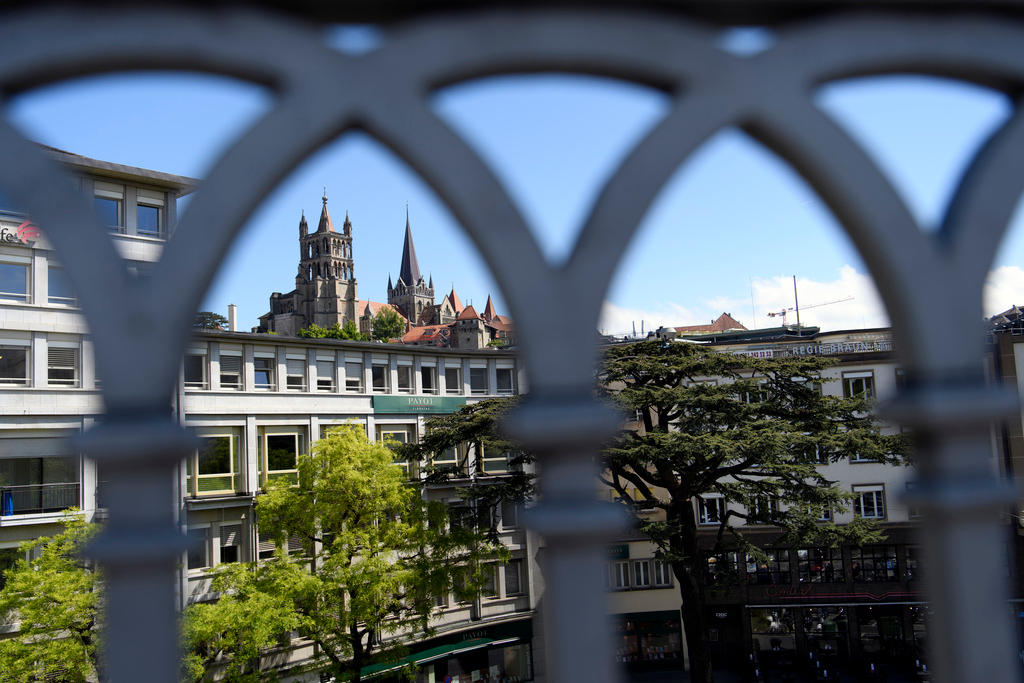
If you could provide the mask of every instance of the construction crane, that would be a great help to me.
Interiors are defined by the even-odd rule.
[[[795,307],[788,307],[778,311],[774,311],[767,313],[767,317],[782,317],[782,326],[787,326],[786,317],[789,312],[795,312],[797,320],[796,326],[800,327],[800,312],[801,308],[799,305],[796,282],[796,275],[793,276],[794,295]],[[840,299],[806,306],[802,307],[805,311],[807,309],[820,307],[853,300],[855,298],[851,296]]]

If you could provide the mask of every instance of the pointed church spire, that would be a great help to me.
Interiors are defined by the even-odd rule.
[[[345,219],[343,225],[343,230],[344,234],[349,235],[351,234],[352,225],[349,218],[348,210],[346,209],[345,215]]]
[[[414,246],[409,219],[408,206],[406,208],[407,219],[401,264],[399,278],[409,286],[415,286],[421,279],[421,274],[419,268]]]
[[[432,276],[432,274],[430,274],[429,281],[428,285],[429,289],[433,290],[434,286]]]
[[[496,317],[496,312],[493,306],[492,300],[490,294],[488,296],[485,308],[482,314],[482,318],[486,321],[490,321]]]
[[[393,288],[392,279],[390,273],[389,274],[389,278],[388,282],[387,289],[390,292]]]
[[[305,237],[308,232],[308,226],[304,212],[304,210],[302,210],[299,226],[300,237]]]
[[[317,232],[334,232],[332,221],[328,211],[327,204],[328,199],[326,193],[326,187],[324,187],[324,193],[322,197],[323,205]]]

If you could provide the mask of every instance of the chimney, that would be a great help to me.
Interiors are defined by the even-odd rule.
[[[228,304],[228,331],[234,332],[237,331],[237,306],[234,304]]]

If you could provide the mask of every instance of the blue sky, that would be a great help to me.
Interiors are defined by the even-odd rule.
[[[802,321],[831,329],[885,324],[885,317],[862,264],[831,215],[801,179],[770,153],[734,129],[720,132],[679,169],[651,207],[612,284],[603,328],[620,333],[632,325],[696,324],[727,311],[750,327],[778,324],[765,313],[792,305],[791,275],[799,276],[801,306],[854,299],[802,311]],[[489,292],[496,295],[499,312],[506,312],[497,289],[471,244],[433,192],[399,160],[364,135],[348,135],[317,152],[258,206],[206,299],[204,308],[225,313],[228,302],[239,305],[241,327],[255,326],[271,292],[292,290],[297,261],[297,225],[302,209],[315,225],[325,184],[333,217],[340,224],[347,209],[354,225],[356,268],[360,297],[384,301],[387,278],[398,270],[407,201],[422,270],[433,275],[439,296],[453,285],[463,301],[483,305]],[[446,89],[434,98],[435,109],[490,163],[522,210],[549,260],[564,260],[597,190],[630,148],[666,112],[667,100],[657,92],[608,80],[568,75],[493,78]],[[27,93],[9,102],[8,115],[30,138],[86,156],[201,178],[220,152],[272,104],[268,94],[255,87],[213,77],[178,74],[134,74],[81,80]],[[820,92],[818,103],[854,135],[880,163],[927,229],[935,225],[959,173],[983,138],[1010,113],[1003,96],[974,87],[923,78],[893,77],[835,84]],[[1024,301],[1024,222],[1019,213],[1000,255],[986,304],[989,313]]]

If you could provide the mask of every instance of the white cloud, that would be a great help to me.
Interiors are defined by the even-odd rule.
[[[671,302],[659,302],[656,306],[649,308],[628,308],[619,306],[606,300],[603,305],[599,328],[604,333],[620,335],[632,333],[634,322],[637,334],[641,332],[642,322],[644,331],[654,330],[661,326],[674,326],[691,323],[679,322],[694,320],[697,314],[694,310]]]
[[[990,271],[984,290],[984,311],[986,316],[990,316],[1008,309],[1013,305],[1024,304],[1024,269],[1017,266],[1003,266]]]

